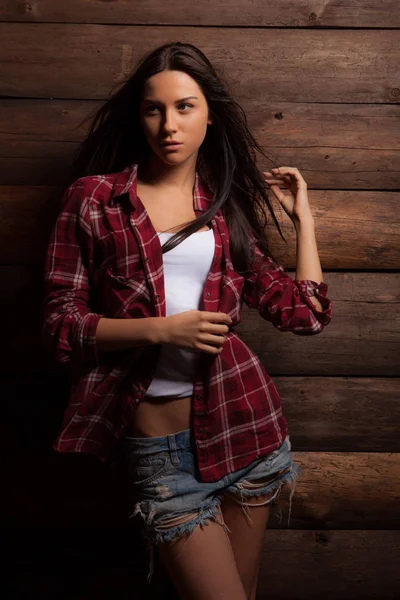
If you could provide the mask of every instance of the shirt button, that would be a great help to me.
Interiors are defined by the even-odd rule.
[[[158,294],[156,294],[155,297],[157,300],[159,299],[160,295]]]
[[[139,398],[135,398],[135,402],[137,405],[140,401],[140,399]]]
[[[146,262],[149,262],[151,260],[150,257],[146,256],[145,259]]]
[[[202,433],[203,432],[203,428],[198,428],[197,431],[198,433]]]
[[[206,292],[206,296],[209,297],[210,296],[210,292]]]

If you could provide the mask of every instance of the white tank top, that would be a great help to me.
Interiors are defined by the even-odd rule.
[[[204,310],[202,300],[204,287],[214,257],[215,242],[212,227],[211,229],[194,233],[177,246],[163,255],[166,308],[166,316],[172,315],[194,309]],[[172,345],[164,344],[161,349],[160,358],[151,383],[145,395],[155,397],[160,396],[183,397],[193,395],[193,380],[200,351],[193,349]],[[174,235],[173,233],[158,233],[161,245]]]

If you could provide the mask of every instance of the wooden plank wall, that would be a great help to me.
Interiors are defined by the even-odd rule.
[[[400,499],[399,375],[400,371],[400,141],[400,2],[300,2],[295,0],[187,1],[142,0],[103,2],[92,0],[0,0],[0,255],[2,332],[1,391],[5,417],[1,426],[1,458],[5,485],[3,523],[8,532],[8,551],[19,573],[10,586],[10,599],[40,595],[47,598],[112,598],[175,597],[160,565],[157,581],[147,591],[145,578],[147,563],[137,532],[126,527],[125,487],[118,474],[88,457],[55,455],[50,449],[66,403],[66,385],[44,355],[40,334],[41,280],[44,248],[72,157],[86,130],[78,125],[130,71],[141,54],[169,40],[187,41],[199,46],[224,73],[247,114],[252,131],[276,164],[297,166],[308,184],[322,266],[334,307],[333,321],[321,335],[308,338],[281,333],[245,308],[240,331],[245,341],[258,353],[280,391],[290,427],[294,458],[304,470],[294,497],[290,530],[272,516],[267,529],[257,599],[387,599],[400,597],[399,555]],[[278,205],[274,205],[289,245],[285,246],[272,227],[270,233],[277,255],[293,277],[295,272],[295,239],[292,226]],[[288,494],[282,496],[284,509],[288,507]],[[43,549],[38,552],[38,535]]]

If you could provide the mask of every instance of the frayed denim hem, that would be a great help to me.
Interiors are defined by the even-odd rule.
[[[187,543],[195,532],[198,526],[202,528],[212,520],[222,526],[225,532],[230,533],[231,531],[224,521],[220,506],[227,490],[221,490],[212,500],[201,505],[198,511],[175,512],[157,521],[155,504],[150,500],[143,500],[136,503],[134,511],[129,518],[133,517],[139,513],[144,522],[142,534],[150,554],[149,565],[148,582],[150,583],[154,572],[155,546],[161,543],[175,541],[188,535],[188,539],[183,546],[181,555]],[[241,507],[248,521],[252,524],[249,507],[270,504],[278,507],[275,513],[279,518],[279,522],[282,522],[282,513],[280,505],[277,501],[285,483],[289,483],[291,490],[289,500],[289,510],[287,528],[290,524],[290,520],[293,496],[296,488],[296,481],[303,471],[293,460],[290,466],[282,469],[282,474],[274,481],[262,486],[260,482],[244,480],[230,487],[229,494]],[[247,502],[247,499],[262,496],[269,497],[258,504]],[[185,517],[189,517],[187,521],[173,524],[177,520]]]
[[[262,487],[261,483],[245,480],[233,485],[229,490],[229,494],[237,503],[241,505],[244,513],[249,523],[252,524],[249,508],[251,506],[259,506],[269,504],[278,509],[273,513],[279,517],[279,524],[282,520],[282,513],[280,504],[277,501],[285,484],[289,483],[291,490],[289,500],[288,520],[287,527],[289,527],[292,507],[292,502],[296,487],[296,481],[302,473],[301,467],[292,460],[289,470],[283,469],[282,475],[273,482],[269,483]],[[258,504],[245,502],[250,498],[255,498],[268,495],[268,499],[263,501]],[[234,494],[240,494],[240,500],[236,498]],[[251,489],[252,486],[258,489]]]
[[[189,534],[189,536],[182,549],[193,535],[198,526],[202,528],[212,520],[221,525],[225,531],[230,533],[228,526],[224,523],[220,507],[222,500],[222,496],[218,495],[211,502],[204,505],[199,509],[199,514],[189,521],[172,526],[165,530],[162,530],[163,520],[151,527],[155,516],[155,507],[148,501],[142,501],[137,503],[134,511],[130,518],[139,513],[145,522],[145,527],[143,530],[143,536],[147,543],[147,547],[150,553],[149,570],[147,578],[150,583],[154,570],[154,546],[160,543],[175,541]],[[170,515],[164,520],[168,522],[177,518],[195,514],[191,510],[190,512],[176,513]],[[147,514],[146,508],[150,509]]]

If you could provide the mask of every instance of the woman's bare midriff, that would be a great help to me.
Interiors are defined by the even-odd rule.
[[[191,412],[192,396],[180,398],[162,397],[145,397],[137,407],[133,432],[133,437],[159,437],[185,430],[191,428]]]
[[[192,396],[180,398],[162,397],[145,397],[136,408],[135,423],[133,427],[133,437],[159,437],[191,428],[191,414]],[[137,194],[145,209],[154,229],[158,233],[173,231],[197,217],[194,208],[193,189],[182,197],[175,192],[166,195],[164,192],[161,200],[159,192],[143,181],[138,172],[137,185]],[[212,226],[210,221],[197,231],[208,231]]]

